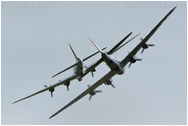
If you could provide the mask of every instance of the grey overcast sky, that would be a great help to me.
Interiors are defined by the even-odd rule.
[[[128,2],[124,1],[118,2],[40,2],[12,2],[3,2],[1,8],[1,53],[2,66],[1,97],[1,124],[33,125],[80,124],[102,124],[121,124],[125,125],[130,124],[186,124],[187,116],[187,52],[187,2],[160,2],[156,1],[152,2]],[[92,85],[95,82],[108,72],[109,68],[103,63],[96,68],[95,78],[92,78],[90,73],[80,83],[76,80],[72,81],[69,93],[64,86],[59,86],[54,93],[54,98],[51,98],[48,91],[13,105],[11,103],[19,99],[43,89],[45,85],[55,84],[54,83],[71,75],[74,71],[70,70],[52,79],[51,76],[76,62],[68,44],[70,43],[73,47],[80,58],[84,58],[97,50],[88,39],[88,36],[95,41],[101,48],[106,46],[108,51],[112,47],[129,33],[133,32],[132,36],[141,32],[140,36],[123,48],[114,54],[121,61],[140,41],[140,37],[145,37],[168,12],[177,4],[177,8],[163,24],[147,43],[154,43],[156,47],[151,47],[142,54],[138,52],[137,57],[142,58],[144,61],[132,64],[131,68],[126,67],[124,75],[113,77],[113,84],[117,87],[114,89],[110,86],[103,85],[99,87],[103,92],[93,97],[91,101],[88,101],[89,95],[88,95],[55,117],[49,120],[48,118],[86,89],[88,84]],[[86,66],[91,64],[100,58],[100,53],[91,59],[85,62]]]

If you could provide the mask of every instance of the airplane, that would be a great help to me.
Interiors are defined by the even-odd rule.
[[[89,88],[82,93],[77,97],[70,102],[54,114],[53,115],[48,118],[50,119],[52,118],[70,106],[85,96],[96,89],[98,87],[114,76],[118,74],[121,75],[124,73],[124,69],[126,65],[130,62],[136,62],[136,59],[134,57],[141,48],[142,48],[143,50],[144,46],[148,46],[148,44],[146,43],[150,38],[157,30],[162,24],[176,8],[176,5],[163,19],[159,22],[145,38],[130,52],[122,61],[118,61],[118,62],[115,60],[110,61],[112,65],[110,67],[115,69],[111,69],[109,72],[96,82]],[[100,50],[100,48],[94,43],[93,43],[98,50]],[[106,58],[105,60],[109,59],[107,58],[109,57],[105,57]]]
[[[80,80],[92,70],[96,68],[98,65],[104,61],[111,69],[115,69],[113,67],[113,65],[111,65],[111,61],[117,61],[117,59],[111,55],[121,48],[127,44],[139,35],[140,35],[140,33],[135,36],[126,42],[127,43],[122,44],[125,40],[126,39],[132,34],[132,32],[130,33],[123,39],[117,44],[109,51],[108,52],[104,52],[99,48],[97,48],[99,47],[95,45],[94,41],[89,38],[89,39],[95,46],[99,51],[100,52],[102,57],[96,62],[86,69],[84,73],[77,79]],[[116,87],[111,84],[110,85],[114,88]]]
[[[90,58],[97,54],[98,52],[99,54],[99,51],[94,53],[87,57],[82,60],[83,59],[78,58],[78,57],[75,52],[71,45],[69,43],[69,46],[76,60],[76,63],[62,71],[53,76],[53,77],[56,76],[61,73],[64,72],[69,69],[73,67],[74,67],[73,74],[73,75],[68,77],[63,80],[58,80],[60,81],[56,83],[56,84],[48,86],[44,85],[45,89],[44,89],[33,94],[21,99],[17,101],[13,102],[13,104],[28,98],[43,92],[49,90],[50,94],[51,92],[51,97],[53,97],[53,92],[55,91],[55,87],[60,86],[58,85],[63,85],[67,86],[67,90],[69,91],[69,89],[70,81],[76,79],[81,75],[82,75],[84,70],[82,69],[84,68],[83,61],[85,61]],[[106,47],[102,49],[102,50],[106,49]]]
[[[121,44],[133,33],[131,33],[124,38],[115,46],[108,52],[108,54],[112,54],[117,51],[121,48],[127,44],[139,35],[140,35],[140,33],[135,36],[126,42],[127,43]],[[93,78],[94,74],[92,73],[97,71],[95,69],[96,65],[95,67],[91,66],[90,67],[86,67],[87,69],[82,73],[78,79],[78,81],[81,81],[83,77],[89,73],[90,71],[91,73]],[[76,64],[76,63],[66,69],[52,76],[52,78],[56,76],[69,69],[75,66]],[[107,48],[103,48],[101,51],[105,49]],[[97,52],[95,53],[98,53],[100,52],[100,50]],[[82,60],[85,61],[85,60],[86,59]],[[91,40],[90,37],[89,39]],[[101,63],[97,64],[98,65]]]
[[[90,58],[98,53],[99,53],[99,51],[87,57],[82,60],[79,58],[78,57],[75,52],[71,45],[69,44],[70,47],[72,52],[73,52],[75,59],[76,59],[76,63],[67,68],[60,72],[52,76],[53,77],[54,77],[60,74],[73,67],[74,67],[74,74],[72,76],[68,77],[63,80],[61,80],[55,84],[53,85],[48,86],[44,85],[45,89],[42,90],[28,96],[14,102],[12,104],[16,103],[31,97],[41,93],[48,90],[50,93],[51,91],[51,97],[53,97],[53,92],[55,91],[55,87],[62,85],[63,85],[67,86],[67,90],[69,91],[69,87],[70,83],[71,80],[78,79],[79,82],[80,80],[81,82],[82,78],[78,78],[82,75],[85,74],[84,69],[83,71],[84,66],[83,65],[83,61],[84,61]],[[135,36],[128,41],[118,48],[113,49],[114,52],[118,50],[122,47],[124,46],[139,35],[139,34]],[[93,76],[93,72],[97,71],[95,69],[95,68],[88,70],[86,68],[87,72],[86,74],[90,72],[92,73],[92,77]],[[117,44],[122,43],[127,39],[129,35],[127,36]],[[103,48],[102,50],[101,48],[101,51],[105,49],[107,48]],[[112,86],[114,87],[113,84]]]

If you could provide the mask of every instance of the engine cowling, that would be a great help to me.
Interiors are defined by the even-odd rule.
[[[130,67],[132,63],[135,63],[137,61],[142,61],[142,59],[139,59],[135,56],[131,56],[130,61],[130,63],[128,67]]]
[[[145,49],[147,49],[150,45],[151,47],[156,45],[152,44],[146,44],[146,43],[142,45],[142,49],[141,53],[143,53]]]
[[[113,79],[112,81],[112,78],[107,79],[104,83],[106,85],[111,85],[114,89],[115,87],[112,83]]]
[[[93,90],[89,92],[90,98],[89,96],[89,100],[91,100],[92,96],[96,95],[96,93],[101,93],[103,91],[101,90]],[[88,85],[88,88],[90,88],[90,85]]]
[[[69,91],[69,89],[70,81],[66,81],[64,85],[67,86],[67,90]]]
[[[113,78],[110,78],[106,80],[105,83],[107,85],[111,85],[113,80],[111,79]]]
[[[56,88],[52,87],[48,89],[51,94],[51,97],[53,97],[53,92],[56,90],[54,89]],[[44,87],[48,88],[48,86],[44,85]],[[49,87],[50,87],[50,86],[49,85]]]

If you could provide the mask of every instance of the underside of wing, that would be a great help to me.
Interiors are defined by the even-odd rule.
[[[52,76],[52,78],[68,70],[77,65],[77,63],[76,63],[71,66],[56,74]]]
[[[46,91],[49,90],[51,90],[58,86],[63,84],[67,81],[72,80],[70,79],[74,78],[74,76],[71,76],[67,78],[61,81],[60,81],[53,85],[46,88],[35,93],[23,98],[12,103],[13,104],[21,101],[36,95]]]
[[[84,72],[80,77],[79,79],[81,79],[82,78],[94,69],[104,60],[102,58],[100,59],[96,62],[87,68]]]
[[[130,54],[129,52],[129,55],[121,61],[121,67],[123,67],[129,62],[130,58],[136,54],[142,47],[151,37],[157,30],[168,17],[175,9],[177,7],[174,7],[162,20],[158,23],[146,37],[132,50]]]
[[[94,84],[86,90],[73,100],[65,106],[50,117],[49,119],[55,116],[70,106],[85,96],[90,92],[95,89],[103,83],[104,83],[104,81],[108,79],[109,78],[110,78],[116,74],[116,72],[115,71],[111,71],[108,73]]]
[[[52,76],[52,78],[70,69],[77,65],[77,63],[76,63],[71,66],[67,68]],[[99,53],[99,52],[100,51],[96,52],[87,57],[82,60],[85,61]],[[70,47],[72,51],[76,58],[78,58],[71,46],[70,44]],[[102,49],[103,50],[107,49],[106,48],[106,47]]]

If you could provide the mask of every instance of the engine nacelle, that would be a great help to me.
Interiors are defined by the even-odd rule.
[[[137,61],[135,56],[132,56],[130,59],[131,64],[132,63],[135,63]]]
[[[148,44],[143,44],[142,47],[143,49],[147,49],[148,48]]]
[[[69,89],[70,81],[66,81],[64,84],[66,87],[67,85],[67,89],[69,92]]]
[[[49,92],[54,92],[55,90],[54,86],[53,88],[52,86],[49,90]]]
[[[104,82],[106,85],[111,85],[113,80],[111,79],[113,78],[110,78],[108,79]]]

